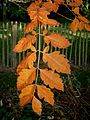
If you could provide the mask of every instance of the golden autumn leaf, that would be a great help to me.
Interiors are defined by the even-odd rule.
[[[48,32],[48,30],[44,30],[43,33],[43,35],[46,35]]]
[[[70,27],[70,28],[72,32],[76,32],[78,29],[79,21],[76,17],[71,24]]]
[[[90,24],[85,24],[85,27],[87,31],[90,31]]]
[[[30,49],[31,46],[33,46],[31,45],[35,43],[36,39],[36,37],[32,35],[28,35],[25,37],[21,38],[18,42],[18,43],[13,50],[15,52],[20,52],[24,51],[28,49]]]
[[[65,48],[71,45],[69,41],[63,36],[59,35],[61,34],[51,33],[49,36],[45,36],[44,39],[45,43],[48,44],[51,42],[51,45],[55,47],[61,48]]]
[[[33,83],[33,82],[36,78],[36,69],[37,68],[33,67],[30,69],[22,69],[21,73],[20,71],[19,74],[19,75],[17,79],[17,89],[20,90],[21,90],[25,87],[27,87],[25,86]]]
[[[20,106],[22,107],[27,104],[32,100],[34,93],[34,89],[35,89],[34,85],[29,85],[27,86],[22,90],[20,96],[19,94],[20,102]]]
[[[59,74],[55,73],[51,70],[42,69],[44,70],[40,69],[40,76],[42,80],[43,80],[45,84],[50,86],[51,88],[55,88],[59,90],[63,90],[62,91],[64,90],[64,86],[63,85],[62,80],[59,76]]]
[[[35,28],[39,25],[38,24],[37,20],[32,20],[31,23],[28,23],[25,28],[24,32],[25,34],[29,32],[32,32],[34,28]]]
[[[81,5],[82,5],[83,1],[81,0],[74,0],[73,2],[69,2],[69,4],[68,5],[72,7],[77,7]]]
[[[79,7],[75,7],[72,11],[76,14],[79,15]]]
[[[28,63],[27,59],[30,55],[32,53],[28,52],[26,55],[26,57],[21,61],[17,67],[17,70],[16,70],[18,74],[22,69],[24,69],[28,67],[27,61]]]
[[[57,4],[61,4],[65,2],[65,0],[55,0],[53,1]]]
[[[85,23],[88,24],[89,22],[86,18],[81,15],[78,15],[78,18]]]
[[[37,89],[38,95],[40,99],[44,98],[44,101],[48,102],[49,104],[54,105],[54,95],[52,91],[51,93],[51,90],[45,86],[43,85],[37,85]]]
[[[47,11],[51,12],[52,11],[56,12],[58,9],[59,8],[58,4],[57,4],[50,2],[43,2],[45,3],[41,6],[44,7]]]
[[[43,53],[43,61],[49,65],[47,66],[53,70],[53,71],[56,70],[58,72],[67,73],[65,74],[70,74],[70,66],[68,62],[69,62],[62,53],[61,55],[59,51],[55,51],[49,54],[47,53]]]
[[[39,4],[40,3],[36,2],[31,4],[30,5],[27,9],[28,15],[29,15],[31,20],[36,18],[37,14],[37,10],[39,9]]]
[[[42,109],[42,104],[34,95],[32,102],[32,107],[33,111],[37,113],[39,115],[41,115]]]
[[[29,68],[31,68],[33,66],[33,62],[37,61],[36,60],[36,52],[33,53],[28,57],[27,62]]]
[[[43,51],[45,53],[47,53],[49,50],[49,46],[46,46]]]
[[[84,29],[85,25],[85,23],[81,21],[82,22],[79,22],[78,28],[80,31]]]

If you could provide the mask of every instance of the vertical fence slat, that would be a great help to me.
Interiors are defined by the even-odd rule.
[[[85,53],[85,65],[87,65],[87,60],[88,48],[88,32],[86,32],[86,40]]]
[[[4,36],[5,38],[4,34],[5,36],[4,32],[5,24],[3,21],[3,25],[2,28],[3,26],[2,31],[3,29],[2,36],[2,65],[5,66],[5,41]]]

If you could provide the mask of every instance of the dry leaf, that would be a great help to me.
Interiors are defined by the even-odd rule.
[[[19,75],[17,79],[17,89],[20,90],[21,90],[28,85],[33,83],[33,82],[36,78],[36,69],[37,68],[33,67],[30,69],[23,69],[20,73],[19,71]]]
[[[80,31],[84,29],[85,25],[85,23],[81,21],[82,22],[79,22],[78,28]]]
[[[90,24],[85,24],[85,27],[87,31],[90,31]]]
[[[32,35],[26,35],[28,36],[21,38],[23,39],[20,39],[18,43],[13,50],[15,52],[21,52],[31,48],[32,44],[34,44],[36,40],[36,37]]]
[[[38,95],[40,99],[44,98],[44,101],[48,102],[49,104],[54,105],[54,95],[52,91],[51,93],[51,90],[45,86],[43,85],[37,85],[37,89]]]
[[[56,70],[58,72],[67,73],[65,74],[70,74],[70,66],[68,62],[69,62],[62,53],[61,55],[59,51],[55,51],[49,54],[47,53],[43,53],[43,61],[49,65],[47,66],[53,70],[53,71]]]
[[[24,69],[28,67],[27,60],[31,53],[29,51],[26,55],[26,56],[19,64],[16,71],[17,71],[18,74],[22,69]]]
[[[78,18],[85,23],[88,24],[89,22],[86,18],[80,15],[78,15]]]
[[[34,20],[32,20],[31,23],[28,23],[25,28],[24,32],[25,34],[29,32],[32,32],[34,28],[36,28],[38,25],[38,23],[36,19]]]
[[[43,51],[45,53],[47,53],[49,50],[49,46],[46,46]]]
[[[41,115],[42,109],[42,104],[34,95],[32,102],[32,107],[33,111],[37,113],[39,115]]]
[[[79,7],[75,7],[72,11],[76,14],[79,15]]]
[[[34,89],[35,89],[34,85],[29,85],[22,90],[20,96],[19,94],[20,102],[20,106],[22,107],[27,104],[32,100],[34,93]]]
[[[61,48],[65,48],[71,45],[70,43],[65,37],[60,35],[61,34],[51,33],[51,35],[47,36],[44,37],[44,40],[46,44],[49,44],[51,41],[51,45],[55,47]]]
[[[72,32],[76,32],[78,29],[79,21],[76,17],[71,24],[70,27],[70,28]]]
[[[54,71],[43,69],[45,70],[40,69],[40,76],[42,80],[43,80],[45,84],[50,86],[51,88],[55,88],[59,90],[63,90],[62,91],[64,90],[64,86],[63,85],[62,80],[59,76],[59,74],[52,72]]]

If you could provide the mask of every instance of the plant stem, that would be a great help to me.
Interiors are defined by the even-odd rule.
[[[38,47],[38,57],[37,70],[37,74],[35,84],[37,84],[38,77],[39,71],[38,67],[39,69],[40,60],[40,51],[41,47],[40,34],[40,22],[39,24],[39,33],[38,44],[39,42]]]

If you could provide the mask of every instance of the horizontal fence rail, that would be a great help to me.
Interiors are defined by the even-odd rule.
[[[53,27],[47,26],[46,28],[51,32],[59,33],[67,38],[72,44],[71,46],[65,49],[60,49],[61,53],[65,54],[66,56],[69,60],[71,64],[78,66],[84,66],[90,64],[90,32],[84,31],[86,30],[80,31],[75,32],[77,33],[72,33],[69,28],[69,24],[66,23],[63,25]],[[3,23],[5,22],[0,22],[0,66],[3,67],[7,67],[16,68],[16,67],[21,60],[25,57],[25,54],[27,51],[20,53],[15,53],[12,51],[15,46],[20,38],[25,36],[24,33],[24,29],[26,24],[21,22],[9,22]],[[42,42],[41,45],[43,49],[45,47],[45,43]],[[52,47],[50,48],[51,50],[49,51],[57,50],[57,49]],[[37,43],[36,41],[36,45],[37,47]],[[41,29],[43,29],[42,27]]]

